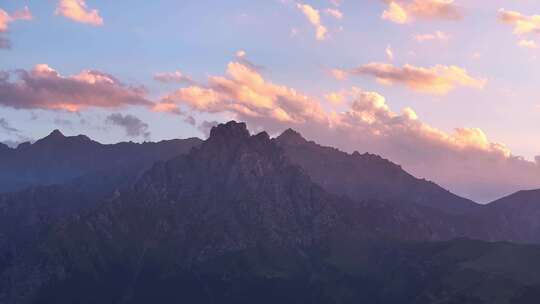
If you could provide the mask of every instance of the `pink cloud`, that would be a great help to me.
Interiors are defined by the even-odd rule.
[[[103,25],[103,18],[99,15],[99,11],[95,9],[89,9],[86,4],[84,0],[59,0],[55,13],[56,15],[60,15],[77,22],[88,24],[95,26],[99,26]]]
[[[7,32],[9,23],[19,20],[32,20],[32,15],[28,7],[24,7],[21,11],[17,11],[12,14],[11,15],[4,10],[0,8],[0,32]]]
[[[471,77],[465,69],[455,66],[436,65],[428,68],[418,67],[407,64],[400,68],[391,64],[377,63],[370,63],[348,70],[337,70],[333,73],[342,79],[348,75],[361,75],[372,76],[379,82],[386,85],[402,84],[411,89],[420,92],[438,95],[445,95],[459,86],[481,89],[486,85],[487,80]]]
[[[123,84],[111,75],[102,72],[91,70],[85,70],[75,75],[66,77],[59,74],[56,70],[45,64],[38,64],[31,71],[19,70],[14,72],[4,71],[0,73],[5,76],[0,78],[0,105],[18,109],[60,109],[74,112],[89,107],[113,108],[128,105],[153,105],[150,101],[146,99],[146,91],[139,87],[131,87]]]

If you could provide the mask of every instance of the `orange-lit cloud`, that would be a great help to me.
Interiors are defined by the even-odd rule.
[[[399,24],[406,24],[418,19],[434,19],[457,20],[462,19],[463,16],[462,9],[454,3],[454,0],[384,0],[388,6],[384,11],[381,17],[386,20]]]
[[[540,15],[525,15],[521,13],[514,11],[504,9],[500,9],[498,13],[498,17],[500,22],[507,24],[512,25],[514,29],[514,33],[519,35],[521,34],[536,33],[540,33]]]
[[[46,64],[38,64],[31,71],[21,70],[14,72],[0,72],[6,77],[0,77],[0,105],[18,109],[53,109],[75,112],[90,107],[113,108],[128,105],[153,105],[150,101],[146,99],[146,91],[141,88],[126,86],[111,75],[93,70],[85,70],[73,76],[65,77]]]
[[[316,34],[316,39],[319,40],[325,40],[327,37],[328,31],[326,27],[322,24],[320,14],[318,10],[307,4],[297,4],[297,8],[303,13],[310,23],[314,26]]]
[[[265,81],[259,72],[239,62],[233,62],[228,65],[226,77],[218,76],[211,76],[208,80],[208,87],[194,86],[180,89],[163,98],[161,103],[156,104],[157,109],[162,110],[176,103],[187,105],[192,109],[201,112],[208,112],[212,113],[227,112],[235,113],[245,118],[270,117],[278,121],[299,123],[311,119],[324,117],[323,111],[319,104],[310,103],[308,98],[292,89]],[[160,106],[163,104],[168,106]]]
[[[487,81],[470,76],[466,70],[456,66],[437,65],[429,68],[417,67],[407,64],[400,68],[391,64],[377,63],[371,63],[349,70],[338,70],[333,73],[339,76],[356,75],[365,75],[374,77],[380,83],[387,85],[401,84],[415,91],[439,95],[445,95],[459,86],[481,89],[486,85]]]
[[[99,11],[95,9],[89,9],[86,4],[84,0],[59,0],[55,13],[56,15],[60,15],[77,22],[88,24],[95,26],[100,26],[104,23],[102,18],[99,14]]]

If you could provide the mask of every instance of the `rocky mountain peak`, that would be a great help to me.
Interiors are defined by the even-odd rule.
[[[245,123],[239,123],[235,121],[230,121],[226,123],[216,126],[211,129],[210,136],[208,140],[209,142],[214,141],[224,141],[237,142],[240,140],[244,140],[250,137],[250,134]]]
[[[54,130],[46,137],[51,138],[64,138],[65,136],[60,130],[56,129]]]
[[[63,142],[66,138],[66,137],[60,130],[56,129],[55,128],[50,134],[43,138],[35,142],[37,143],[34,143],[40,145],[45,144],[55,144],[61,142]]]
[[[230,122],[218,125],[212,129],[209,139],[192,155],[198,159],[203,159],[207,162],[215,165],[220,163],[220,166],[229,167],[234,166],[235,162],[240,162],[245,167],[249,162],[252,166],[254,162],[263,162],[268,164],[277,161],[282,157],[282,153],[278,152],[279,149],[271,140],[267,132],[261,132],[255,135],[250,135],[245,123],[238,123],[234,121]]]
[[[286,130],[276,138],[281,143],[291,145],[298,145],[306,143],[307,141],[300,133],[290,128]]]

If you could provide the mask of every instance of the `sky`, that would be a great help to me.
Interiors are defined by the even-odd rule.
[[[211,125],[233,119],[246,121],[253,133],[264,130],[275,136],[287,128],[296,129],[309,139],[344,150],[375,153],[392,160],[414,175],[431,180],[460,195],[482,202],[487,202],[519,190],[540,188],[540,97],[538,86],[540,75],[540,2],[536,0],[302,0],[239,0],[217,1],[192,0],[120,1],[90,0],[0,0],[0,141],[11,145],[40,138],[57,128],[67,135],[85,134],[102,143],[125,141],[157,141],[170,138],[205,137]]]

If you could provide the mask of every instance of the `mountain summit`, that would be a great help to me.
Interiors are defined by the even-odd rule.
[[[307,144],[307,140],[298,132],[290,128],[286,130],[283,133],[277,137],[276,140],[281,143],[289,145],[296,145]]]

